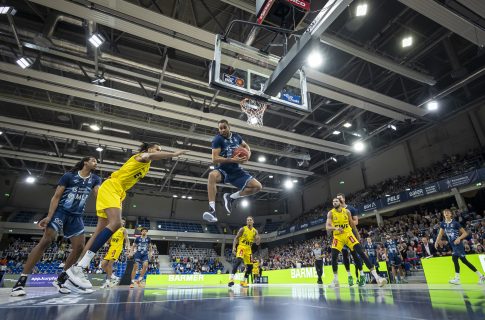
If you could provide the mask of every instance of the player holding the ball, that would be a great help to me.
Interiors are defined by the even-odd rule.
[[[237,199],[257,193],[262,189],[261,183],[250,175],[249,173],[242,169],[240,165],[248,161],[251,155],[250,147],[242,138],[238,133],[231,132],[229,122],[223,119],[218,122],[218,127],[219,133],[212,139],[212,160],[216,167],[209,173],[208,182],[208,188],[209,210],[203,213],[203,219],[209,222],[217,222],[215,206],[215,202],[217,190],[217,183],[221,182],[225,183],[229,183],[239,189],[236,193],[225,193],[223,197],[225,207],[228,213],[231,213],[233,204]]]

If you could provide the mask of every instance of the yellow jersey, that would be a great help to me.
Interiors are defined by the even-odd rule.
[[[111,174],[111,179],[115,180],[120,184],[124,191],[127,191],[148,173],[150,167],[151,161],[145,163],[137,161],[135,157],[139,156],[139,154],[135,154],[119,169]]]
[[[341,212],[337,211],[334,207],[331,211],[332,215],[332,226],[335,227],[340,227],[344,230],[343,231],[342,233],[336,230],[332,231],[334,236],[348,233],[352,233],[353,231],[349,223],[349,221],[347,213],[351,213],[346,209],[344,208],[343,207]]]
[[[255,239],[257,232],[255,228],[254,227],[250,229],[246,226],[244,226],[243,229],[243,233],[241,237],[239,239],[239,245],[251,247]]]
[[[117,247],[122,248],[124,241],[124,236],[125,228],[123,227],[121,227],[112,235],[110,243],[110,247]]]
[[[259,273],[259,262],[254,262],[253,265],[252,273],[255,275],[258,275]]]

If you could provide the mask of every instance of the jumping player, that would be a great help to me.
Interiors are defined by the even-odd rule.
[[[380,277],[366,255],[364,253],[362,247],[359,242],[360,238],[358,231],[352,219],[349,211],[341,206],[341,202],[338,198],[334,198],[332,203],[334,208],[327,213],[326,229],[333,232],[333,237],[331,251],[332,266],[334,277],[332,284],[335,288],[339,286],[338,273],[338,256],[344,245],[348,246],[350,250],[355,251],[363,260],[368,269],[370,270],[376,281],[379,286],[383,286],[387,283],[386,279]],[[365,277],[362,271],[360,278],[359,279],[359,286],[365,286]]]
[[[244,278],[244,280],[240,283],[242,287],[248,287],[248,278],[252,271],[252,251],[251,247],[253,243],[260,244],[260,237],[257,230],[253,227],[254,221],[252,216],[248,216],[246,221],[247,225],[239,229],[233,243],[233,253],[236,257],[228,285],[231,288],[234,284],[234,278],[239,266],[243,263],[246,267]]]
[[[452,248],[452,259],[455,269],[455,278],[448,282],[456,285],[460,284],[460,266],[458,260],[459,259],[471,270],[477,274],[479,278],[479,284],[485,284],[485,276],[480,273],[475,266],[472,265],[466,258],[464,246],[462,240],[466,238],[468,234],[460,224],[460,223],[452,219],[452,212],[448,209],[443,210],[444,221],[440,223],[440,229],[435,244],[436,250],[441,244],[441,239],[444,234],[447,236],[449,243]]]
[[[215,202],[218,182],[230,183],[240,190],[233,193],[225,193],[223,197],[225,207],[228,213],[231,213],[233,202],[240,198],[248,196],[259,192],[262,188],[262,184],[239,166],[248,161],[251,155],[250,147],[242,138],[239,134],[230,131],[230,126],[227,120],[222,119],[218,123],[219,134],[214,137],[212,141],[212,162],[218,166],[209,173],[208,182],[208,190],[209,210],[203,213],[203,219],[209,222],[217,222]],[[249,153],[248,157],[237,157],[233,158],[233,151],[239,147],[244,147]]]
[[[131,280],[130,288],[133,288],[135,283],[140,287],[143,280],[148,267],[148,263],[151,258],[151,238],[147,237],[148,230],[145,226],[141,230],[141,236],[135,239],[131,252],[134,252],[134,256],[135,264],[131,276]],[[138,270],[140,270],[138,280],[135,277]]]
[[[125,244],[125,250],[127,253],[130,249],[130,245],[128,235],[125,226],[126,221],[125,218],[122,218],[122,227],[115,232],[111,238],[110,242],[110,246],[101,264],[102,269],[107,273],[107,277],[106,282],[101,288],[113,287],[119,283],[119,278],[113,274],[113,264],[117,261],[123,250],[123,244]]]
[[[87,250],[82,258],[78,263],[66,271],[73,283],[81,288],[90,289],[92,285],[84,273],[84,269],[88,267],[95,254],[121,226],[121,212],[122,202],[126,196],[126,192],[148,173],[150,166],[152,160],[160,160],[175,157],[185,154],[188,151],[162,152],[160,143],[144,143],[141,147],[138,153],[129,158],[121,168],[111,174],[111,177],[103,182],[100,188],[96,203],[98,222],[94,236],[87,242],[85,250]]]
[[[65,238],[71,241],[72,250],[64,264],[64,270],[52,284],[59,289],[60,293],[67,294],[72,290],[80,292],[93,292],[88,290],[78,290],[72,285],[66,272],[76,261],[82,253],[85,241],[84,234],[84,225],[82,217],[87,200],[92,190],[96,197],[102,178],[92,173],[97,168],[97,161],[95,157],[88,156],[83,158],[68,172],[63,175],[60,179],[55,193],[51,199],[47,217],[41,220],[38,224],[39,227],[44,229],[44,234],[40,241],[31,251],[23,268],[22,274],[14,286],[11,292],[11,296],[23,296],[27,294],[24,289],[28,275],[50,245],[56,239],[59,232],[62,231]]]
[[[358,210],[354,207],[352,205],[346,204],[345,195],[339,192],[336,197],[341,203],[342,207],[350,211],[351,215],[353,221],[356,226],[358,225]],[[342,256],[344,265],[347,272],[349,286],[353,286],[353,278],[350,269],[349,249],[346,245],[342,249]],[[359,277],[359,272],[362,271],[362,261],[358,255],[354,251],[350,251],[354,262],[357,281]]]

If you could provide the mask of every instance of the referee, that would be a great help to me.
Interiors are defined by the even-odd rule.
[[[312,253],[315,258],[315,266],[318,277],[317,283],[319,284],[323,284],[322,278],[323,270],[323,251],[319,243],[317,242],[316,242],[312,251]]]

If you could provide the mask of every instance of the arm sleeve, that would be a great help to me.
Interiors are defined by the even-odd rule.
[[[58,184],[60,186],[68,186],[71,179],[71,175],[70,173],[66,173],[59,179]]]
[[[347,208],[350,212],[352,217],[353,216],[357,216],[358,214],[358,210],[354,207],[349,205]]]

